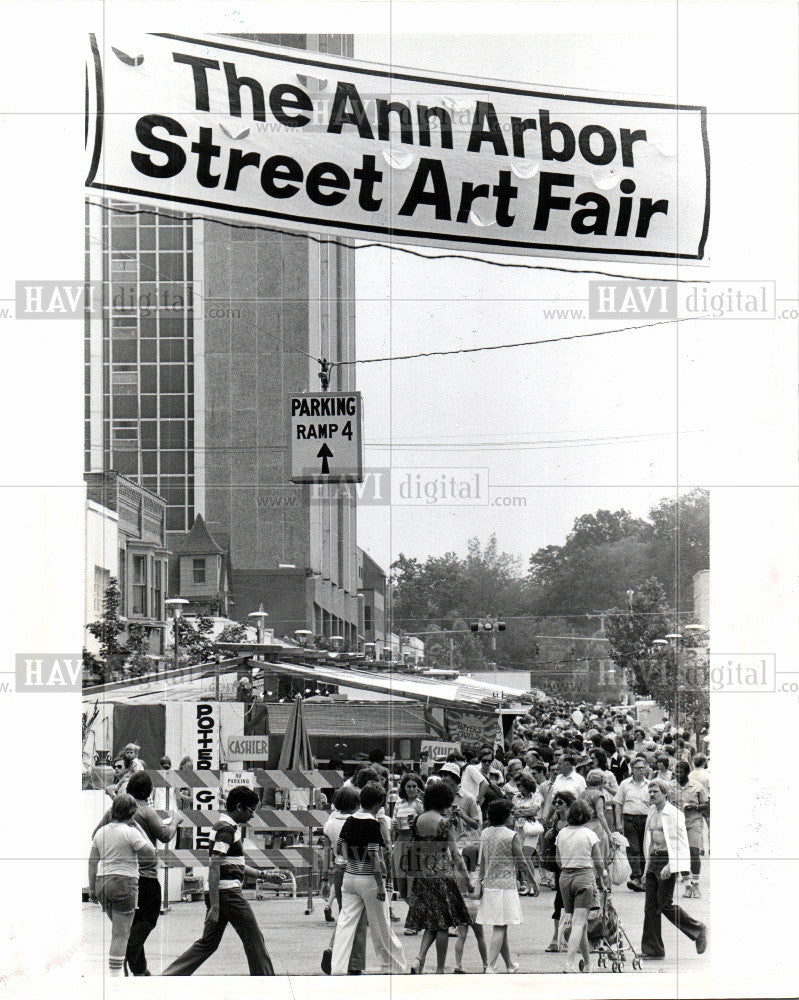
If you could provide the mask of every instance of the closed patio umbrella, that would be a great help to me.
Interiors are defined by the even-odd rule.
[[[279,769],[283,771],[298,770],[312,770],[314,766],[309,737],[302,710],[303,698],[297,694],[287,723],[279,760]],[[314,867],[313,861],[308,879],[308,890],[306,916],[313,911],[313,877]],[[313,827],[308,828],[308,844],[310,848],[313,844]],[[307,801],[301,805],[305,808],[311,808],[313,804],[309,792]],[[293,809],[298,806],[290,792],[289,797]]]
[[[305,722],[302,708],[303,700],[301,696],[297,695],[288,720],[284,736],[278,765],[280,770],[311,770],[314,766],[309,737]]]

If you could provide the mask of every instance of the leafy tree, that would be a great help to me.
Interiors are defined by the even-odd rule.
[[[629,511],[622,509],[612,512],[601,508],[594,514],[583,515],[576,519],[572,531],[568,537],[567,542],[580,548],[616,542],[626,538],[642,536],[647,533],[648,525],[642,520],[633,518]]]
[[[695,573],[709,567],[709,494],[707,490],[696,489],[686,493],[664,499],[650,510],[649,517],[652,523],[650,542],[650,554],[652,571],[660,579],[673,606],[679,610],[690,608],[693,600],[692,581]]]
[[[709,722],[709,665],[706,649],[690,644],[690,640],[677,646],[671,645],[658,647],[641,668],[646,672],[650,696],[667,710],[672,721],[678,725],[697,732]]]
[[[146,628],[140,624],[129,624],[128,631],[127,647],[129,652],[128,669],[132,676],[139,676],[151,672],[153,668],[153,661],[148,651],[149,647],[149,640]]]
[[[249,640],[247,628],[243,623],[237,622],[229,622],[222,630],[216,640],[218,642],[239,642],[243,643]]]
[[[671,720],[697,732],[707,722],[709,715],[709,685],[707,652],[697,639],[682,639],[677,646],[653,642],[671,634],[680,634],[677,620],[667,609],[663,588],[655,578],[651,578],[634,594],[632,612],[617,612],[607,618],[606,629],[612,658],[618,666],[629,671],[634,678],[636,691],[651,698],[668,710]]]
[[[188,665],[194,665],[210,661],[215,653],[212,636],[214,628],[214,621],[208,616],[201,615],[193,619],[182,617],[177,620],[178,626],[178,632],[179,650],[185,654]]]
[[[130,647],[119,639],[127,626],[120,616],[121,594],[116,578],[112,577],[104,593],[101,619],[87,625],[88,632],[98,640],[100,657],[99,656],[100,671],[103,683],[111,680],[114,670],[121,669],[130,654]]]
[[[663,588],[654,576],[643,583],[634,593],[631,609],[626,612],[616,611],[607,618],[605,627],[610,646],[610,656],[620,668],[629,672],[634,680],[635,691],[652,696],[653,687],[662,687],[662,682],[652,675],[648,667],[653,640],[665,636],[670,630],[666,612],[665,599]]]
[[[122,670],[131,652],[130,646],[125,642],[121,641],[120,637],[127,627],[127,623],[121,617],[119,610],[122,600],[122,593],[115,577],[111,577],[103,595],[103,609],[101,617],[96,622],[90,622],[86,627],[100,645],[100,658],[88,654],[91,658],[90,664],[99,675],[99,683],[104,684],[113,679],[115,671]]]

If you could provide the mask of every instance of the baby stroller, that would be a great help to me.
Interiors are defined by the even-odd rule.
[[[600,905],[589,910],[588,919],[588,939],[591,952],[597,955],[597,967],[606,969],[609,960],[612,972],[622,972],[628,957],[627,952],[631,953],[633,969],[638,970],[642,968],[641,959],[623,927],[611,900],[609,890],[600,890]]]

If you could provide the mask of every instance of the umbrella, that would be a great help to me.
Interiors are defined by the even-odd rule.
[[[302,709],[303,701],[301,696],[297,694],[287,723],[282,745],[278,766],[280,770],[311,770],[315,766],[311,750],[309,735],[305,723]]]

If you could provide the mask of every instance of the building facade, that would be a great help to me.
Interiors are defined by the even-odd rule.
[[[116,576],[121,594],[120,613],[129,623],[142,626],[147,637],[149,652],[154,655],[163,654],[166,628],[164,601],[167,595],[168,553],[166,546],[166,505],[162,499],[128,478],[113,471],[86,474],[87,500],[92,517],[92,531],[87,562],[92,558],[91,551],[102,553],[106,566],[94,564],[95,577],[92,590],[94,605],[102,614],[102,596],[112,576]],[[107,512],[100,523],[98,509]],[[110,554],[112,544],[116,550],[116,558]]]
[[[178,594],[189,602],[183,609],[184,615],[211,615],[228,617],[230,609],[230,588],[231,568],[229,552],[229,542],[226,536],[216,537],[210,533],[201,514],[197,514],[191,530],[174,550],[170,564],[170,592]]]
[[[278,635],[305,627],[320,635],[341,634],[354,645],[359,625],[355,502],[337,497],[291,484],[285,406],[289,394],[319,388],[317,357],[346,362],[355,356],[353,252],[341,244],[325,244],[277,231],[231,226],[125,203],[92,201],[86,208],[86,279],[103,281],[102,307],[87,317],[86,374],[86,469],[93,472],[113,469],[165,499],[168,545],[177,552],[200,513],[212,537],[229,539],[231,615],[243,621],[263,602]],[[352,38],[341,36],[258,36],[252,40],[352,55]],[[337,366],[331,389],[354,390],[354,365]]]
[[[383,646],[387,637],[386,612],[387,576],[377,563],[363,550],[358,548],[358,592],[362,599],[362,614],[361,633],[365,642]]]

